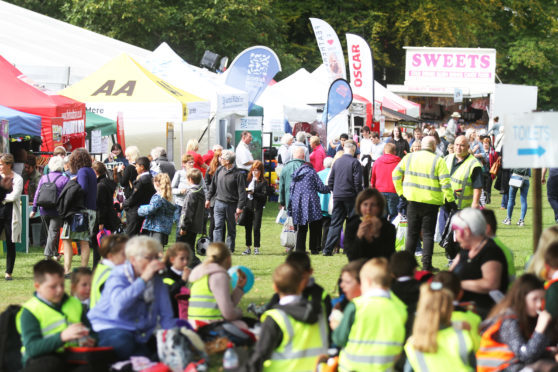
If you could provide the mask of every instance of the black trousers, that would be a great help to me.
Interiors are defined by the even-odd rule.
[[[13,272],[16,256],[16,244],[12,242],[12,223],[11,208],[9,214],[8,212],[9,217],[0,219],[0,234],[5,230],[6,253],[7,251],[6,260],[6,273],[11,275]]]
[[[326,249],[325,248],[328,233],[331,222],[331,216],[324,216],[321,221],[322,236],[320,245],[322,250]]]
[[[191,250],[191,255],[192,253],[191,259],[188,265],[188,267],[192,268],[199,264],[200,262],[199,258],[196,255],[196,241],[197,233],[191,231],[187,231],[186,235],[178,235],[176,239],[177,242],[182,242],[188,244]]]
[[[321,248],[321,239],[322,231],[321,227],[322,225],[321,220],[310,222],[310,223],[306,225],[296,225],[297,232],[296,236],[296,240],[295,251],[300,252],[306,252],[306,238],[309,229],[310,231],[309,244],[311,253],[317,253]]]
[[[126,229],[126,233],[130,238],[134,236],[139,235],[144,219],[143,217],[139,216],[137,212],[139,210],[136,208],[126,209],[126,223],[127,221]]]
[[[254,242],[254,247],[261,247],[260,243],[262,218],[263,214],[263,209],[258,210],[254,209],[254,215],[252,223],[245,227],[245,234],[246,246],[248,247],[252,246],[252,233],[253,231]]]
[[[428,270],[432,269],[432,258],[434,242],[434,236],[436,225],[439,206],[430,204],[410,201],[409,200],[407,210],[407,220],[408,226],[405,246],[405,250],[409,252],[414,253],[422,231],[423,247],[422,262],[423,270]]]

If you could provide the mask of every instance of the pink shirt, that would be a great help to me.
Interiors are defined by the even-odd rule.
[[[326,157],[326,154],[321,144],[314,149],[310,155],[310,162],[312,165],[315,171],[318,172],[324,169],[323,162]]]

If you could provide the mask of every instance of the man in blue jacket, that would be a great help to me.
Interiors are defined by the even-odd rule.
[[[333,255],[333,249],[339,237],[345,219],[352,216],[356,197],[362,189],[362,168],[360,162],[354,156],[357,147],[355,142],[351,140],[344,141],[344,154],[334,163],[329,176],[328,185],[333,195],[333,206],[331,223],[323,253],[324,257]]]

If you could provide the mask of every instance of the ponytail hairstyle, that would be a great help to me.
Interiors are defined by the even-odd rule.
[[[188,244],[181,242],[177,242],[168,248],[165,254],[164,258],[164,262],[167,267],[168,267],[172,266],[171,259],[172,258],[176,257],[180,252],[187,252],[188,256],[188,261],[187,259],[188,264],[191,262],[192,254],[191,250]]]
[[[451,324],[451,318],[453,310],[453,295],[449,290],[444,288],[440,282],[433,281],[432,283],[424,283],[420,289],[420,295],[417,307],[416,317],[415,317],[412,336],[410,341],[415,350],[426,353],[436,353],[438,349],[437,341],[437,337],[440,326],[446,326]]]
[[[154,177],[154,181],[158,186],[163,198],[172,203],[173,201],[172,191],[170,178],[169,178],[168,174],[164,173],[159,173]]]
[[[206,252],[206,258],[202,264],[215,263],[227,269],[229,268],[225,266],[225,261],[232,256],[231,255],[230,251],[226,245],[222,242],[213,242],[208,245]]]

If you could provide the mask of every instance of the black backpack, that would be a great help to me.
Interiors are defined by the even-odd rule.
[[[17,313],[20,311],[21,307],[18,305],[9,305],[5,311],[0,314],[0,372],[17,371],[21,370],[22,366],[21,345],[22,347],[21,339],[16,327],[15,321]]]
[[[36,203],[37,205],[46,209],[52,209],[56,207],[58,195],[57,188],[55,183],[58,178],[62,176],[62,174],[60,174],[52,182],[47,174],[47,182],[43,183],[41,186],[38,194]]]

